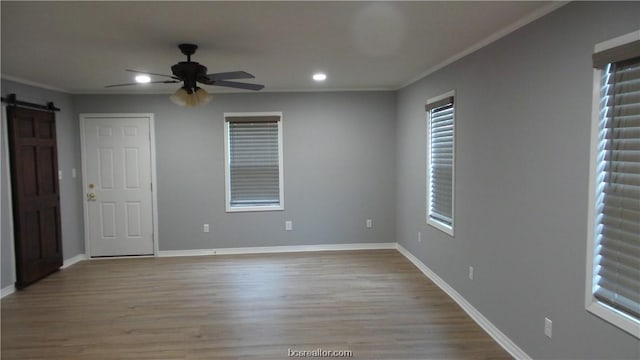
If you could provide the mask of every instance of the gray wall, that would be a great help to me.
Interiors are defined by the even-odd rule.
[[[179,107],[170,102],[167,95],[101,96],[74,96],[76,113],[125,112],[155,113],[159,238],[159,250],[181,250],[234,247],[382,242],[395,242],[395,94],[391,92],[339,92],[335,93],[254,93],[215,95],[210,105],[194,108]],[[224,194],[223,112],[281,111],[283,116],[284,180],[285,210],[271,212],[225,213]],[[293,220],[293,231],[284,231],[284,220]],[[211,233],[203,233],[203,223],[211,223]],[[366,218],[373,219],[373,229],[365,229]]]
[[[57,134],[59,170],[63,171],[63,178],[60,182],[60,196],[63,251],[63,258],[68,259],[76,255],[84,253],[83,226],[79,138],[78,121],[73,108],[72,95],[25,85],[2,79],[1,84],[1,92],[3,97],[11,93],[15,93],[19,100],[42,104],[52,101],[62,110],[56,113],[56,130]],[[14,261],[12,247],[10,212],[11,207],[9,200],[10,191],[7,181],[7,166],[3,142],[0,167],[1,188],[0,198],[2,207],[0,212],[1,218],[1,287],[12,285],[14,281]],[[73,168],[77,169],[77,178],[72,178],[71,173]]]
[[[533,358],[596,359],[640,359],[640,343],[634,337],[589,314],[584,308],[588,199],[589,149],[592,85],[591,55],[595,44],[640,29],[640,2],[627,3],[572,3],[398,92],[397,111],[397,240],[453,287]],[[425,224],[426,118],[424,107],[426,99],[456,89],[456,220],[455,239]],[[553,320],[553,340],[543,336],[544,316]],[[475,267],[475,280],[467,278],[469,265]],[[417,241],[417,232],[422,231],[422,244]]]

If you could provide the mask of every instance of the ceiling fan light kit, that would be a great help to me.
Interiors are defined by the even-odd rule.
[[[199,104],[206,104],[210,102],[212,98],[213,97],[204,90],[205,89],[200,88],[196,88],[196,90],[195,95],[199,102]]]
[[[173,80],[150,81],[150,77],[146,83],[178,83],[182,82],[183,86],[178,89],[174,94],[170,96],[171,101],[180,106],[193,107],[210,102],[212,97],[203,89],[196,85],[199,84],[227,87],[257,91],[263,89],[265,85],[236,82],[227,80],[234,79],[247,79],[254,78],[253,75],[244,71],[238,71],[207,74],[207,67],[191,60],[191,55],[193,55],[197,49],[197,45],[191,44],[180,44],[179,47],[182,53],[187,57],[187,61],[183,61],[176,64],[171,67],[172,75],[159,74],[127,69],[126,71],[142,74],[146,76],[151,75],[167,77]],[[109,85],[105,87],[114,87],[136,85],[141,83],[127,83],[125,84]]]
[[[180,106],[193,107],[200,105],[206,104],[210,102],[213,97],[203,89],[198,87],[196,87],[194,92],[192,89],[188,89],[184,87],[180,87],[174,94],[170,96],[171,101],[175,104]]]

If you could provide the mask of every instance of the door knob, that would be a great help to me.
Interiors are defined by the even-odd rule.
[[[90,193],[88,193],[87,196],[88,201],[96,201],[96,197],[97,199],[96,193],[92,192]]]

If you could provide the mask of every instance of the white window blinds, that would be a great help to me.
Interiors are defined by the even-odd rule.
[[[447,98],[427,104],[426,109],[429,114],[429,136],[428,190],[428,217],[449,227],[453,227],[453,178],[454,156],[454,97],[445,97]]]
[[[275,116],[259,116],[251,117],[244,116],[240,117],[227,117],[228,137],[228,199],[230,207],[253,207],[281,205],[281,178],[279,122],[281,117]]]
[[[596,222],[594,257],[594,296],[600,301],[636,319],[640,319],[640,57],[635,59],[609,64],[603,70],[601,93],[601,115],[599,127],[599,145],[598,149]]]

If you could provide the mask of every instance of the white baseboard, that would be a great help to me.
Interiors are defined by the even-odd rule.
[[[79,254],[67,259],[65,259],[61,268],[62,269],[64,269],[69,267],[79,262],[87,259],[87,256],[84,254]]]
[[[397,249],[397,243],[355,243],[351,244],[338,244],[316,245],[284,246],[252,247],[229,248],[209,249],[181,250],[170,250],[158,251],[158,257],[188,256],[219,255],[253,254],[276,253],[301,252],[330,251],[365,250],[390,249]]]
[[[397,244],[397,250],[410,261],[441,289],[448,295],[481,327],[501,346],[512,356],[516,359],[521,360],[531,360],[532,358],[520,348],[494,325],[461,295],[421,261],[401,245]]]
[[[10,285],[1,289],[1,295],[0,297],[3,298],[15,292],[15,290],[16,290],[14,285]]]

